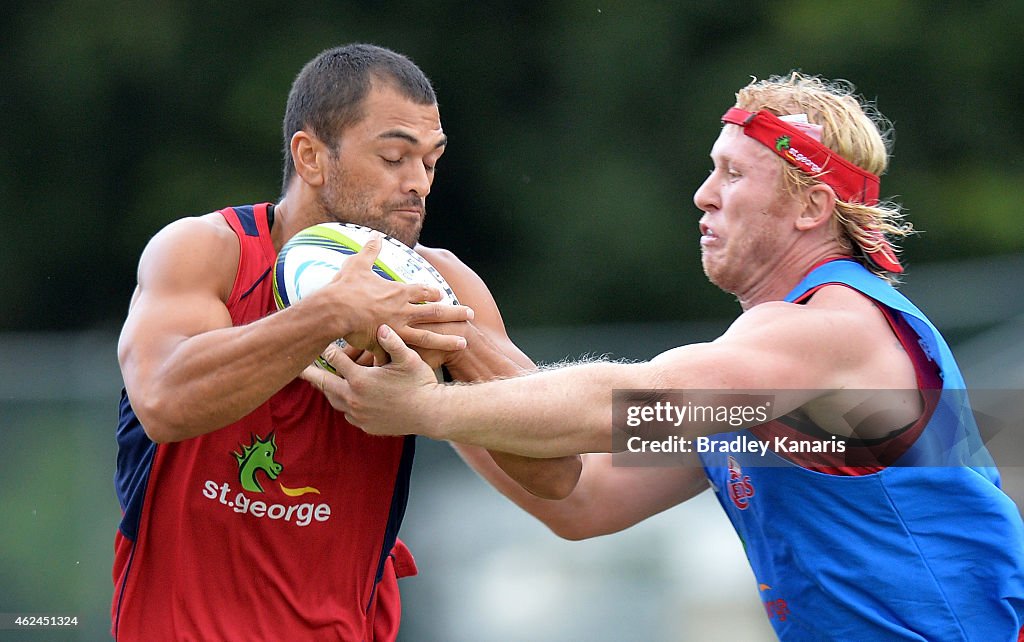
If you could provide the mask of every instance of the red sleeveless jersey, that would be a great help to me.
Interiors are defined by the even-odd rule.
[[[156,445],[147,438],[126,395],[122,393],[115,483],[124,515],[115,539],[112,634],[122,640],[391,640],[397,636],[399,605],[395,574],[415,574],[410,554],[396,537],[406,504],[414,447],[413,437],[373,437],[347,423],[311,385],[296,379],[240,421],[205,435],[176,443]],[[220,210],[241,243],[237,276],[227,306],[235,326],[242,326],[274,312],[272,281],[276,254],[269,235],[268,204]]]

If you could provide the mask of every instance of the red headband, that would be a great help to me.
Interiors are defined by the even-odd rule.
[[[746,135],[756,140],[799,169],[832,187],[838,198],[849,203],[860,203],[870,206],[878,204],[880,189],[879,177],[853,164],[840,156],[833,150],[766,110],[751,113],[733,106],[722,117],[722,122],[742,127]],[[879,250],[865,254],[869,261],[890,272],[899,273],[903,271],[892,247],[881,232],[871,234],[879,244]]]

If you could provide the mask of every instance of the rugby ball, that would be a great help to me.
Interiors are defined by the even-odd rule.
[[[319,289],[332,280],[348,258],[361,250],[374,231],[369,227],[348,223],[326,222],[306,228],[288,240],[279,253],[275,264],[273,290],[276,305],[279,310],[286,308]],[[457,298],[449,285],[437,270],[411,248],[390,236],[383,234],[381,250],[372,268],[381,278],[404,283],[420,283],[436,288],[442,292],[442,301],[458,304]],[[316,365],[331,372],[336,370],[322,356],[317,358]],[[345,341],[339,338],[334,344],[344,348]]]

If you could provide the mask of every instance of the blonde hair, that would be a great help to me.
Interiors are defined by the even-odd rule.
[[[776,115],[805,114],[809,122],[823,127],[821,142],[848,161],[878,176],[886,172],[892,143],[892,125],[874,106],[856,95],[852,84],[843,80],[831,81],[793,71],[784,76],[775,75],[763,80],[754,79],[737,93],[737,106],[751,113],[763,109]],[[837,199],[831,223],[833,233],[840,245],[864,263],[871,271],[892,283],[897,283],[897,275],[878,267],[863,259],[862,253],[877,251],[881,245],[876,235],[883,234],[891,242],[915,232],[897,203],[884,201],[872,206]],[[784,167],[783,188],[794,194],[809,186],[820,182],[815,177],[780,159]],[[895,252],[899,249],[892,243]]]

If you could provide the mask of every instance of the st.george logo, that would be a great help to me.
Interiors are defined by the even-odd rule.
[[[252,492],[263,493],[264,490],[256,474],[262,472],[271,480],[276,480],[283,470],[283,465],[274,459],[277,449],[274,432],[271,432],[265,439],[261,439],[258,435],[252,434],[250,446],[241,446],[242,453],[232,452],[239,466],[239,480],[243,489]],[[295,497],[310,493],[320,494],[318,489],[309,486],[294,488],[290,488],[278,483],[279,487],[284,494]]]
[[[242,446],[242,453],[232,452],[239,465],[239,480],[243,489],[252,492],[263,493],[264,489],[257,478],[257,473],[261,471],[271,480],[275,480],[282,471],[284,467],[273,459],[277,449],[274,433],[272,431],[265,440],[261,440],[257,435],[252,435],[252,443],[248,446]]]
[[[792,140],[790,136],[781,136],[776,139],[775,146],[776,151],[803,167],[807,171],[816,174],[823,172],[824,168],[808,157],[798,149],[792,146]]]
[[[274,432],[270,432],[264,439],[253,433],[249,445],[240,445],[239,449],[231,452],[238,466],[238,477],[242,490],[235,492],[229,482],[204,481],[202,495],[232,511],[262,520],[289,522],[302,528],[317,522],[327,522],[331,515],[331,506],[326,503],[314,503],[290,499],[309,494],[320,495],[320,490],[311,486],[290,488],[278,482],[278,486],[283,497],[271,486],[268,491],[264,489],[263,482],[277,480],[284,470],[284,465],[276,460],[278,449]],[[247,493],[263,495],[263,499],[250,497]]]

